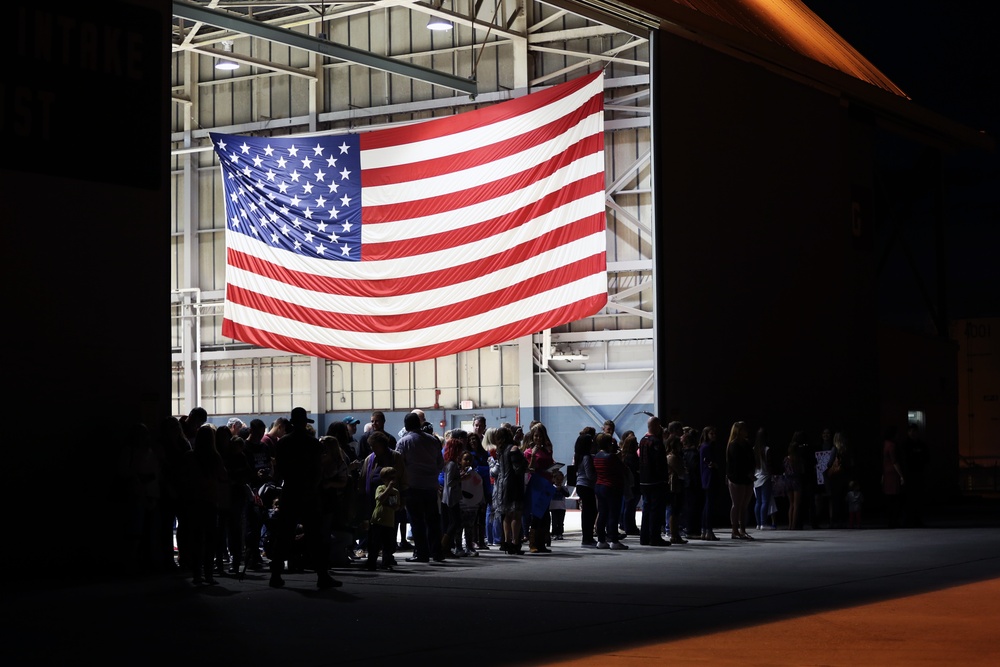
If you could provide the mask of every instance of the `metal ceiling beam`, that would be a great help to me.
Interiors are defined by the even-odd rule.
[[[315,72],[309,70],[275,64],[266,60],[243,55],[233,51],[227,51],[210,47],[192,47],[187,50],[217,58],[222,58],[272,71],[313,80],[317,78]]]
[[[362,50],[338,44],[285,29],[271,26],[243,17],[211,9],[183,0],[173,0],[173,15],[182,18],[211,25],[238,33],[254,36],[262,39],[345,61],[351,62],[375,69],[463,92],[475,96],[478,91],[477,83],[472,80],[446,74],[432,69],[410,64]]]

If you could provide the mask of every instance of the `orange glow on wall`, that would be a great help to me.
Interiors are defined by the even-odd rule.
[[[821,19],[799,0],[671,0],[676,4],[694,10],[769,41],[779,44],[811,59],[900,96],[908,98],[905,93]]]

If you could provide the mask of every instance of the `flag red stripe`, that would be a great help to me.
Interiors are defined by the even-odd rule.
[[[365,167],[363,159],[362,184],[364,188],[407,182],[439,176],[491,163],[520,153],[563,135],[589,116],[603,109],[603,94],[598,93],[578,110],[517,136],[495,143],[446,156],[425,160],[414,161],[389,167]],[[362,151],[366,150],[365,135],[361,136]]]
[[[571,304],[480,333],[430,345],[412,348],[377,350],[365,350],[317,344],[239,324],[228,320],[223,321],[222,334],[230,338],[272,349],[293,351],[300,354],[322,358],[365,363],[399,363],[429,359],[506,342],[569,321],[573,321],[594,313],[606,304],[607,294],[603,294],[585,298]]]
[[[467,263],[446,268],[428,267],[427,273],[378,280],[326,277],[306,272],[292,270],[231,248],[227,248],[227,264],[277,281],[319,293],[358,297],[376,297],[415,294],[471,280],[517,265],[542,253],[584,238],[603,228],[604,215],[589,215],[591,224],[585,224],[582,220],[545,233],[536,238],[508,249],[500,254],[487,257],[470,255]]]
[[[605,189],[604,174],[598,173],[568,184],[518,209],[476,224],[425,236],[417,240],[396,241],[382,243],[368,242],[363,245],[362,256],[364,261],[377,261],[423,255],[428,253],[479,242],[494,236],[517,228],[558,208],[583,197]]]

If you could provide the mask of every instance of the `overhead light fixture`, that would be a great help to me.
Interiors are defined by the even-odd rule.
[[[551,360],[568,361],[585,361],[589,359],[589,355],[582,353],[581,351],[563,350],[557,348],[550,353],[549,358]]]
[[[436,16],[431,16],[427,24],[427,29],[435,31],[447,31],[452,30],[453,24],[449,21],[443,18]],[[443,0],[434,0],[431,5],[432,9],[442,10]]]
[[[238,69],[240,64],[228,58],[219,58],[215,66],[216,69],[223,70],[233,70]],[[233,41],[222,41],[223,50],[227,53],[232,53]]]

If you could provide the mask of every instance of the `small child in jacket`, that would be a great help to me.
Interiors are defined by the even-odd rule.
[[[378,556],[382,554],[382,569],[390,569],[396,563],[393,554],[395,546],[394,536],[396,511],[401,506],[400,493],[396,485],[396,471],[392,466],[381,468],[380,475],[381,484],[377,488],[375,494],[375,504],[369,524],[367,561],[364,567],[372,572],[376,569]]]
[[[566,485],[565,476],[561,471],[557,470],[552,473],[552,483],[555,487],[555,492],[550,502],[549,508],[551,516],[552,524],[550,533],[553,540],[563,540],[566,509],[566,500],[570,495],[569,489]]]

